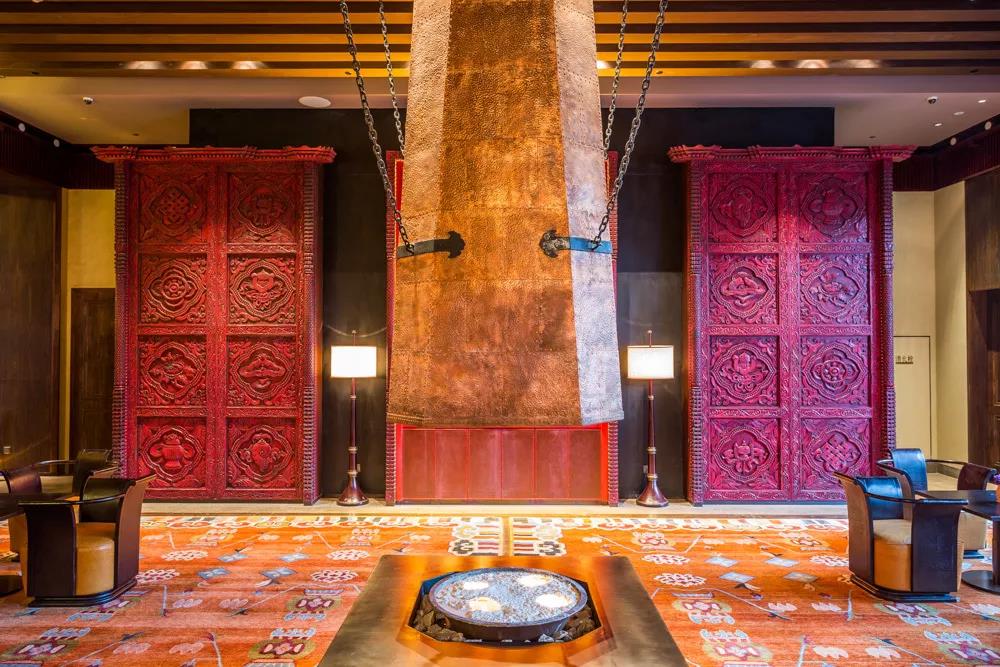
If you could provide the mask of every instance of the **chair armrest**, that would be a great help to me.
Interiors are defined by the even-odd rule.
[[[62,505],[79,506],[105,502],[112,500],[119,499],[125,496],[126,491],[121,492],[113,495],[82,499],[74,499],[70,498],[46,500],[33,500],[19,501],[19,505],[24,506],[49,506]]]
[[[964,499],[916,498],[899,498],[886,496],[865,492],[865,495],[870,498],[882,501],[892,502],[913,505],[964,505],[968,504],[968,500]]]

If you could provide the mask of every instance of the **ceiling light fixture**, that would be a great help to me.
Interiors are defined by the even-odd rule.
[[[303,96],[298,99],[299,104],[311,108],[327,108],[333,103],[328,99],[324,97],[308,95],[310,96]]]
[[[849,59],[840,62],[840,64],[845,67],[859,68],[864,69],[879,68],[881,65],[881,61],[872,59]]]
[[[773,60],[761,59],[763,60],[757,60],[751,61],[750,67],[753,69],[766,69],[775,68],[776,66]]]
[[[986,123],[984,125],[984,129],[986,130],[990,130],[993,126],[992,121],[986,121]]]
[[[17,126],[17,129],[21,132],[26,132],[27,127],[26,127],[25,123],[21,122],[19,122]]]
[[[935,122],[934,125],[934,127],[939,127],[943,126],[943,122]]]
[[[798,68],[807,69],[824,69],[829,67],[829,64],[826,60],[816,59],[799,60],[796,65]]]
[[[179,69],[184,70],[204,70],[208,69],[206,62],[202,61],[185,61],[180,64]]]
[[[60,140],[57,138],[56,138],[52,140],[53,145],[58,148],[61,144]]]
[[[949,142],[952,146],[956,145],[958,141],[956,137],[952,137]]]
[[[154,70],[163,69],[164,67],[163,63],[159,61],[129,61],[123,66],[127,69],[136,70]]]
[[[988,100],[984,98],[977,100],[978,105],[979,104],[983,104],[987,103]]]
[[[231,66],[232,69],[237,70],[252,70],[263,69],[265,66],[261,61],[234,61]]]
[[[598,59],[596,62],[597,69],[599,70],[610,69],[610,65],[607,61]]]
[[[960,110],[953,112],[954,117],[955,116],[961,116],[965,115],[965,112]]]

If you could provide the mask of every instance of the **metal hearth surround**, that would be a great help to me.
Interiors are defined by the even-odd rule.
[[[128,477],[156,473],[146,497],[191,500],[229,499],[315,502],[319,496],[319,386],[321,367],[321,264],[320,165],[334,160],[332,149],[303,147],[264,151],[253,148],[167,148],[95,147],[96,156],[115,165],[116,356],[113,413],[113,448]]]
[[[422,461],[406,456],[408,435],[429,433],[452,437],[460,426],[449,428],[447,424],[413,427],[388,422],[386,429],[386,504],[391,505],[400,502],[562,502],[619,504],[618,477],[618,421],[584,427],[579,426],[510,428],[506,427],[475,427],[475,435],[487,438],[503,438],[506,432],[524,436],[527,431],[533,435],[532,446],[523,450],[529,455],[513,464],[521,467],[523,476],[528,478],[516,497],[504,498],[502,472],[489,480],[469,476],[475,466],[470,456],[465,461],[429,455]],[[527,470],[534,462],[538,433],[544,438],[576,440],[592,451],[586,456],[573,456],[569,466],[562,466],[548,476],[562,491],[550,492],[544,486],[540,495],[534,470]],[[387,347],[391,351],[393,324],[395,318],[396,260],[401,246],[397,225],[387,203],[386,225],[387,291]],[[386,156],[398,201],[401,205],[404,164],[398,152],[388,151]],[[616,266],[618,243],[618,216],[616,208],[611,215],[608,229],[611,249],[613,280],[617,283]],[[618,154],[610,151],[605,166],[606,187],[610,189],[618,172]],[[425,481],[426,493],[408,493],[403,479],[421,479]],[[483,461],[481,469],[491,471],[501,467],[502,459]],[[418,474],[407,477],[407,470],[415,467]],[[479,489],[480,496],[461,489]],[[471,428],[469,442],[463,451],[471,451]],[[391,355],[387,354],[387,363],[391,363]],[[572,444],[568,452],[572,457]]]
[[[681,146],[669,150],[671,160],[688,165],[687,356],[686,360],[688,433],[687,496],[694,504],[710,501],[835,501],[844,498],[832,473],[867,474],[875,461],[895,446],[892,334],[892,164],[908,157],[913,148],[892,146],[861,148],[816,147],[728,149]]]
[[[607,667],[627,665],[656,665],[666,667],[684,667],[686,662],[629,560],[622,556],[589,558],[414,556],[382,556],[320,663],[320,667],[379,665],[398,667],[433,665],[441,667],[489,667],[512,664],[585,665],[589,667]],[[572,641],[510,647],[435,640],[408,625],[424,582],[449,573],[488,567],[519,567],[551,570],[585,584],[600,622],[596,629]]]

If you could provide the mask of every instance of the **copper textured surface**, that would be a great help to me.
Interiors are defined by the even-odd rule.
[[[622,415],[611,256],[567,251],[554,260],[541,253],[537,242],[548,228],[562,235],[594,236],[606,203],[592,4],[582,0],[418,0],[414,6],[414,41],[408,104],[406,177],[402,197],[404,217],[412,240],[438,238],[455,229],[466,239],[466,251],[454,260],[436,252],[397,261],[389,400],[389,421],[412,424],[511,425],[575,425],[619,420]]]

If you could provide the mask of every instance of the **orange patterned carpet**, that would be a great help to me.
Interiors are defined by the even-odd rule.
[[[120,600],[98,607],[74,609],[29,609],[21,593],[0,600],[0,666],[15,665],[313,666],[321,657],[381,554],[544,555],[549,557],[623,554],[630,558],[691,666],[749,667],[809,665],[1000,665],[1000,598],[963,587],[957,604],[892,604],[868,596],[847,582],[846,520],[733,519],[420,517],[412,516],[306,516],[196,517],[144,517],[140,583]],[[0,526],[0,552],[7,545],[6,529]],[[0,567],[13,572],[18,566],[9,562]],[[989,568],[989,560],[976,562],[974,567]]]

